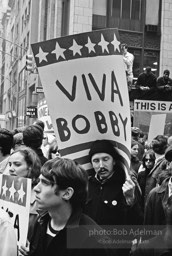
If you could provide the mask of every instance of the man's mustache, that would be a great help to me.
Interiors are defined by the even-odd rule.
[[[98,171],[98,173],[105,172],[103,171],[107,171],[109,170],[103,167],[101,167]]]

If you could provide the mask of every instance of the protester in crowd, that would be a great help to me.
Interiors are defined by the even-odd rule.
[[[18,132],[20,133],[15,133],[17,134],[13,135],[13,145],[12,149],[14,150],[21,146],[22,145],[24,145],[23,140],[23,132]]]
[[[38,119],[38,120],[34,122],[34,125],[39,125],[43,130],[44,132],[45,126],[45,125],[43,121]]]
[[[30,125],[25,128],[23,132],[23,141],[25,145],[33,149],[37,154],[38,155],[42,165],[48,160],[43,154],[41,147],[43,139],[43,130],[41,126],[36,124],[34,125]]]
[[[132,254],[132,256],[140,256],[142,255],[147,256],[154,255],[165,256],[172,255],[172,193],[170,197],[166,196],[166,197],[163,202],[161,201],[163,205],[164,214],[165,220],[165,229],[161,231],[157,229],[157,235],[154,237],[139,244],[135,251]],[[159,215],[158,209],[157,205],[159,201],[155,198],[155,208],[154,208],[157,214]],[[155,191],[156,195],[160,198],[163,192],[160,192],[160,189],[158,195],[158,190]]]
[[[168,92],[172,90],[172,79],[168,76],[170,75],[170,71],[168,70],[164,70],[163,75],[164,76],[160,76],[157,80],[157,89],[162,92]]]
[[[98,140],[93,143],[89,152],[89,158],[94,170],[93,175],[89,180],[89,184],[88,191],[89,193],[86,205],[85,206],[85,213],[95,220],[99,225],[112,225],[133,224],[137,224],[142,222],[142,213],[139,201],[140,192],[134,182],[130,178],[126,179],[123,163],[123,159],[117,150],[110,141],[106,140]]]
[[[145,150],[145,145],[148,138],[148,137],[147,133],[145,133],[142,131],[140,131],[139,143],[140,142],[143,146]]]
[[[169,136],[167,140],[168,145],[171,146],[172,146],[172,136]]]
[[[141,161],[139,159],[139,142],[134,140],[132,140],[131,143],[131,166],[130,166],[132,170],[134,170],[137,175],[138,171],[138,170],[141,164]]]
[[[49,146],[48,157],[48,159],[52,159],[60,156],[58,149],[58,146],[57,139],[54,137],[53,141],[52,139]]]
[[[124,43],[120,45],[122,46],[121,47],[123,55],[123,60],[125,65],[125,69],[127,77],[127,80],[129,88],[130,89],[132,85],[133,81],[133,68],[134,56],[133,54],[128,52],[128,45]]]
[[[161,170],[161,166],[165,159],[164,155],[168,145],[167,144],[167,140],[166,136],[162,135],[157,135],[152,141],[151,145],[153,152],[154,150],[155,156],[155,162],[154,166],[151,170],[147,176],[147,185],[145,189],[145,201],[149,193],[158,183],[158,178]]]
[[[3,256],[17,256],[17,240],[14,228],[11,223],[10,218],[7,212],[0,208],[0,255]]]
[[[50,150],[52,150],[52,151],[56,149],[53,149],[57,147],[55,147],[55,143],[57,145],[55,136],[51,134],[49,134],[45,132],[44,133],[43,140],[41,148],[44,155],[47,159],[52,159],[52,157],[50,157]]]
[[[164,207],[167,203],[168,199],[172,194],[172,147],[171,147],[166,150],[165,157],[165,159],[170,163],[169,167],[164,171],[163,175],[165,174],[164,178],[161,183],[160,186],[158,186],[152,190],[148,196],[146,203],[145,210],[144,223],[147,225],[164,225],[165,223],[165,216]]]
[[[41,163],[39,158],[35,151],[28,147],[22,146],[18,148],[13,152],[12,152],[9,158],[9,174],[14,176],[15,175],[21,177],[29,178],[32,179],[32,184],[31,199],[30,208],[29,227],[28,238],[30,241],[30,237],[32,233],[33,226],[38,214],[37,211],[35,193],[33,190],[34,186],[37,184],[39,175],[40,175]]]
[[[141,141],[142,141],[141,138],[142,130],[141,132],[140,128],[136,127],[131,127],[131,135],[132,141],[137,141],[139,146],[138,155],[139,160],[141,161],[144,153],[144,146]]]
[[[13,144],[13,133],[8,130],[4,128],[0,128],[0,173],[3,173],[8,172],[8,165],[9,155],[10,155]]]
[[[145,69],[145,71],[139,74],[136,84],[136,88],[142,90],[142,91],[155,90],[156,88],[156,76],[152,73],[151,68],[152,67],[147,66]]]
[[[99,235],[92,236],[90,233],[91,230],[100,230],[100,227],[90,218],[82,213],[83,208],[87,197],[88,178],[87,173],[82,167],[71,160],[63,158],[59,159],[48,160],[41,169],[40,181],[34,189],[36,193],[37,202],[39,210],[46,211],[46,213],[40,216],[39,220],[36,223],[30,245],[30,256],[54,256],[59,255],[72,256],[83,255],[87,256],[102,255],[109,255],[103,244],[98,244]],[[20,252],[26,255],[26,251],[24,247],[20,247]],[[100,238],[104,239],[104,235]]]
[[[143,157],[142,161],[142,165],[141,165],[139,170],[142,170],[138,172],[138,182],[140,186],[142,193],[142,206],[144,210],[145,200],[145,192],[147,185],[147,181],[148,183],[147,177],[150,172],[154,166],[155,162],[155,154],[153,150],[150,150],[146,151]]]

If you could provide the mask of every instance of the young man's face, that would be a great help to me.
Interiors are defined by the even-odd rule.
[[[122,46],[122,53],[125,54],[127,53],[127,48],[124,46]]]
[[[92,156],[91,162],[94,169],[96,173],[100,178],[101,179],[105,179],[112,175],[112,174],[114,171],[114,166],[115,162],[112,156],[106,153],[97,153]]]
[[[168,73],[164,73],[164,78],[167,79],[169,78],[169,74]]]
[[[36,198],[37,204],[39,209],[44,210],[50,210],[58,208],[62,203],[64,203],[62,196],[62,193],[63,195],[64,191],[60,190],[55,194],[55,190],[57,189],[57,185],[49,180],[47,179],[41,174],[39,183],[34,187],[34,190],[36,194]]]

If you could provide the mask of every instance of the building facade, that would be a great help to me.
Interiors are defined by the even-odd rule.
[[[32,72],[25,71],[26,61],[26,55],[32,54],[31,47],[32,43],[72,34],[107,28],[118,28],[121,43],[128,43],[129,51],[134,54],[135,58],[134,63],[134,76],[136,79],[146,66],[151,66],[154,73],[158,76],[162,74],[164,69],[169,69],[172,74],[172,47],[171,43],[172,35],[172,0],[74,0],[9,0],[8,6],[11,10],[11,15],[7,19],[7,10],[3,12],[1,19],[0,44],[1,55],[0,64],[1,74],[0,81],[0,115],[4,114],[6,127],[10,129],[30,124],[34,122],[36,118],[31,118],[26,115],[27,106],[36,106],[38,102],[44,97],[44,93],[37,93],[37,88],[42,86],[34,63]]]

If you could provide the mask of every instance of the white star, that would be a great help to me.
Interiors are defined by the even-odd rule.
[[[8,189],[8,187],[6,185],[6,179],[4,185],[2,188],[3,191],[2,196],[4,195],[6,198],[6,192]]]
[[[104,37],[101,33],[101,41],[97,44],[100,45],[102,48],[102,52],[106,51],[105,50],[109,53],[108,47],[107,47],[109,43],[110,42],[105,41]]]
[[[114,45],[114,50],[116,51],[117,49],[119,53],[120,51],[119,47],[120,43],[117,39],[115,33],[114,36],[114,40],[110,43]]]
[[[16,191],[16,189],[14,187],[14,182],[13,180],[11,188],[9,189],[10,193],[10,195],[9,200],[12,196],[12,200],[14,200],[14,194]]]
[[[88,38],[88,43],[84,45],[88,48],[90,54],[91,51],[95,52],[94,46],[97,44],[92,43],[89,37]]]
[[[26,193],[24,192],[23,187],[23,183],[21,183],[20,191],[19,189],[18,192],[19,196],[18,201],[21,200],[21,202],[23,202],[23,198]]]
[[[81,55],[81,51],[80,51],[82,47],[83,49],[83,46],[77,44],[75,40],[73,38],[73,45],[68,49],[71,49],[73,52],[73,56],[77,54],[77,52],[80,56]]]
[[[60,56],[65,59],[65,57],[63,53],[66,49],[60,47],[58,43],[59,42],[56,42],[56,46],[54,51],[50,52],[56,54],[56,59],[58,60]]]
[[[48,52],[44,52],[40,46],[39,48],[39,52],[36,56],[35,54],[35,57],[39,58],[39,62],[40,64],[43,60],[47,62],[47,58],[46,57],[49,53]]]

